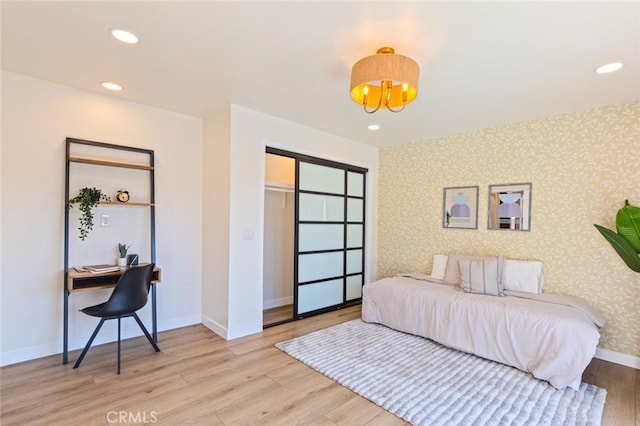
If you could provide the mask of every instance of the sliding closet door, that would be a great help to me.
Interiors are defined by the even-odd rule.
[[[364,240],[365,218],[365,183],[364,174],[360,172],[347,171],[347,195],[346,200],[347,204],[346,225],[346,249],[345,292],[346,294],[345,301],[350,301],[362,298],[362,287],[364,284]]]
[[[294,297],[296,317],[333,308],[361,298],[361,291],[364,280],[364,171],[350,171],[347,165],[339,165],[326,162],[299,159],[297,163],[296,216],[296,233],[295,292]]]

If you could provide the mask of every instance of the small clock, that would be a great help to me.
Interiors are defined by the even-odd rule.
[[[130,200],[130,196],[128,191],[124,190],[118,190],[117,193],[116,197],[117,201],[122,202],[127,202]]]

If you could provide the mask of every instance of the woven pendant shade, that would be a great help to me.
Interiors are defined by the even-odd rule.
[[[351,97],[355,102],[366,107],[377,108],[381,106],[390,107],[403,107],[414,100],[418,94],[419,72],[419,66],[414,60],[408,57],[394,54],[394,49],[386,47],[378,50],[376,55],[363,58],[353,65],[351,76],[351,85],[350,89]],[[390,86],[390,95],[385,94]],[[402,86],[406,84],[406,89]]]

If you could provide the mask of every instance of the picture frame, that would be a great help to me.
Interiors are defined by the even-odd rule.
[[[531,231],[531,225],[532,183],[517,183],[513,184],[499,184],[489,185],[488,210],[488,230],[515,231]]]
[[[452,229],[478,229],[478,206],[479,186],[461,186],[459,187],[445,187],[443,190],[443,228]]]

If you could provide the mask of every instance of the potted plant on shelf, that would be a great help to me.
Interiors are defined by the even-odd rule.
[[[127,261],[126,257],[128,249],[132,246],[127,246],[126,244],[118,243],[118,249],[119,257],[117,260],[117,265],[120,266],[127,266]]]
[[[625,205],[617,212],[616,219],[616,227],[617,233],[612,230],[600,225],[593,224],[598,230],[612,246],[629,268],[636,272],[640,273],[640,207],[630,205],[628,200],[625,200]]]
[[[79,208],[81,212],[79,229],[80,233],[79,238],[84,241],[88,234],[93,228],[93,208],[97,206],[100,201],[110,201],[110,198],[99,189],[85,187],[80,189],[79,194],[67,202],[67,208],[72,208],[74,204],[79,204]]]

